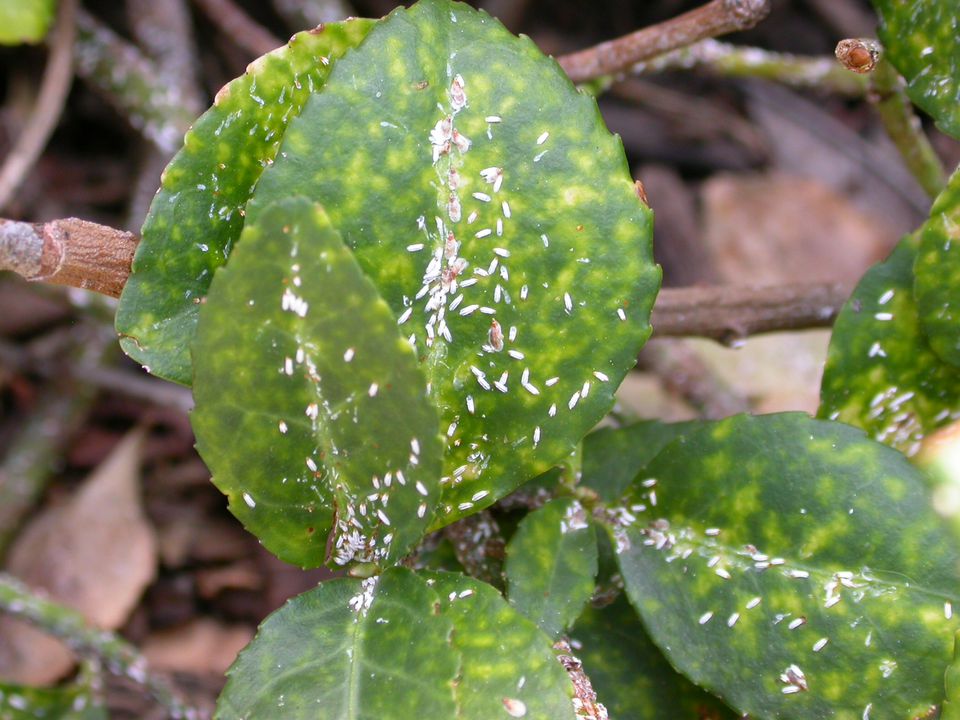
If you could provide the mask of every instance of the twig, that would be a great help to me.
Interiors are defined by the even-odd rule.
[[[22,132],[0,168],[0,210],[6,207],[41,154],[59,120],[73,79],[72,64],[74,39],[76,32],[76,20],[77,0],[63,0],[60,4],[57,25],[50,38],[50,55],[45,68],[36,103],[25,124]]]
[[[198,720],[202,717],[200,711],[185,704],[165,681],[150,672],[145,659],[136,648],[115,634],[89,626],[83,616],[75,610],[49,601],[38,596],[17,578],[5,573],[0,573],[0,610],[29,623],[63,640],[72,650],[82,655],[90,655],[100,659],[111,673],[129,678],[146,688],[156,700],[166,708],[170,717],[185,720]]]
[[[853,193],[861,208],[897,228],[897,233],[911,231],[918,221],[929,213],[930,203],[926,194],[905,167],[899,154],[892,145],[868,139],[824,109],[823,105],[777,84],[746,82],[743,87],[748,113],[766,133],[778,139],[772,145],[775,163],[782,169],[799,174],[817,176],[841,194],[865,184],[871,186],[870,191],[860,191]],[[869,176],[871,183],[862,183]]]
[[[257,57],[265,54],[283,45],[283,41],[279,39],[254,20],[231,0],[194,0],[195,4],[206,14],[211,21],[233,40],[235,44]]]
[[[613,85],[610,89],[613,96],[627,100],[634,105],[649,108],[659,117],[665,119],[678,134],[691,143],[700,141],[706,143],[715,141],[719,138],[732,140],[753,157],[764,157],[766,152],[766,140],[753,124],[725,104],[708,97],[681,91],[640,78],[627,78]]]
[[[647,370],[657,375],[667,390],[677,395],[698,411],[701,416],[711,419],[718,419],[749,410],[749,401],[731,387],[710,368],[696,351],[684,340],[655,338],[639,352],[637,369]]]
[[[634,65],[630,72],[637,75],[644,75],[668,71],[702,69],[715,74],[730,77],[753,77],[777,82],[795,88],[805,89],[812,88],[825,90],[854,97],[864,96],[868,86],[867,79],[845,72],[832,58],[800,56],[787,53],[779,53],[753,47],[737,46],[710,39],[688,46]]]
[[[584,82],[607,75],[622,73],[635,64],[705,39],[732,32],[749,29],[766,17],[770,9],[770,0],[713,0],[707,4],[664,22],[588,49],[560,57],[557,61],[575,83]]]
[[[60,378],[82,383],[87,386],[143,402],[159,408],[167,408],[184,413],[193,409],[192,395],[189,389],[144,375],[92,362],[80,362],[67,364],[55,363],[0,339],[0,367],[10,368],[22,373],[31,373],[44,378]],[[116,341],[112,331],[109,336],[110,346]],[[2,484],[3,470],[0,466],[0,484]],[[0,507],[0,518],[4,515]]]
[[[662,288],[653,311],[652,323],[656,337],[706,337],[728,344],[734,343],[751,335],[765,332],[804,329],[830,326],[850,294],[851,288],[838,284],[807,284],[764,286],[724,286],[673,288]]]
[[[126,0],[126,12],[134,38],[154,63],[165,82],[178,85],[184,108],[197,117],[204,108],[204,97],[197,73],[199,63],[197,58],[192,21],[187,0]],[[159,185],[162,171],[169,161],[172,154],[148,145],[143,149],[128,205],[127,228],[132,230],[140,228]]]
[[[292,30],[298,31],[318,26],[322,24],[343,20],[356,14],[351,4],[343,0],[273,0],[274,8]]]
[[[63,373],[56,374],[57,380],[45,390],[38,403],[12,440],[0,468],[0,559],[23,519],[41,497],[53,473],[55,461],[66,442],[84,422],[96,394],[93,386],[63,377]],[[85,332],[80,336],[76,336],[68,356],[78,364],[97,365],[115,345],[113,333]],[[12,366],[0,351],[0,364]]]
[[[654,309],[653,324],[659,336],[697,336],[732,342],[755,333],[829,326],[849,294],[849,288],[841,284],[799,284],[770,286],[731,286],[668,288],[661,290]],[[129,275],[130,263],[138,239],[133,234],[90,222],[74,219],[56,220],[43,224],[32,224],[0,219],[0,269],[10,269],[31,280],[40,280],[89,289],[118,298]]]
[[[41,281],[92,290],[110,296],[119,297],[129,273],[138,238],[133,234],[91,222],[72,218],[36,224],[0,219],[0,270],[9,269],[32,281]]]
[[[876,39],[842,39],[838,44],[835,52],[837,59],[843,67],[855,73],[870,73],[870,83],[867,98],[876,109],[887,133],[900,153],[907,168],[930,197],[936,197],[945,186],[946,174],[942,163],[923,130],[921,122],[905,92],[905,81],[896,70],[882,55],[882,47]]]
[[[203,95],[197,76],[199,64],[196,54],[193,29],[189,9],[185,0],[126,0],[126,14],[135,40],[154,63],[165,82],[179,84],[184,106],[194,115],[199,115],[204,108]]]
[[[75,53],[76,73],[108,98],[131,124],[162,151],[171,154],[179,147],[184,133],[194,118],[194,114],[184,98],[180,84],[166,82],[154,63],[147,58],[134,46],[122,39],[97,19],[81,9],[77,15],[78,32]]]

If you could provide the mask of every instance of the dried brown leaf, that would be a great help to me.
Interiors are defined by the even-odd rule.
[[[11,549],[6,569],[52,599],[79,610],[93,624],[104,629],[115,629],[123,624],[156,572],[157,554],[154,532],[143,514],[139,487],[144,431],[137,430],[130,433],[89,477],[77,493],[63,505],[45,510],[28,525]],[[7,618],[0,618],[0,677],[29,684],[51,683],[66,674],[73,665],[72,655],[60,642],[32,628]]]
[[[208,618],[198,618],[178,628],[159,632],[149,635],[143,645],[143,652],[151,667],[160,671],[181,672],[222,675],[236,658],[238,652],[254,638],[253,628],[243,625],[227,625]]]

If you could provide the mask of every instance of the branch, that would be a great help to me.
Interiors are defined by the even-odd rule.
[[[139,651],[116,634],[91,627],[82,615],[73,609],[51,602],[36,595],[21,581],[7,573],[0,573],[0,610],[29,623],[61,639],[75,652],[100,658],[111,672],[131,679],[146,688],[156,700],[167,708],[170,717],[185,720],[199,720],[201,714],[197,709],[187,706],[164,681],[148,672],[146,660]]]
[[[54,473],[60,454],[67,442],[84,423],[96,395],[93,386],[64,375],[61,366],[54,382],[44,389],[33,412],[20,425],[10,442],[3,460],[0,464],[0,561],[24,517],[32,510],[42,495]],[[77,335],[67,352],[69,360],[84,365],[98,365],[107,353],[115,347],[114,333],[84,332]],[[0,344],[0,364],[10,367]]]
[[[92,290],[113,297],[119,297],[128,276],[137,242],[136,236],[131,233],[75,218],[56,220],[46,223],[29,223],[0,219],[0,270],[9,269],[29,280],[47,282]]]
[[[685,340],[659,340],[655,338],[644,346],[637,359],[637,368],[648,371],[658,376],[666,390],[680,398],[697,411],[699,416],[711,419],[719,419],[750,410],[748,399],[726,383]]]
[[[882,54],[882,49],[877,41],[868,39],[846,39],[837,44],[836,56],[844,67],[857,73],[870,73],[870,90],[867,97],[876,110],[888,135],[900,153],[907,168],[930,197],[935,198],[946,186],[946,172],[940,159],[923,130],[922,124],[905,92],[905,81],[896,70]]]
[[[662,289],[657,299],[652,321],[658,337],[699,336],[730,343],[756,333],[830,326],[851,291],[843,284],[796,284],[769,286],[717,286]],[[29,280],[39,280],[92,290],[118,298],[128,277],[137,238],[131,233],[73,218],[35,224],[0,219],[0,270],[10,269]]]
[[[196,118],[206,107],[205,96],[198,77],[199,61],[196,50],[195,35],[188,0],[126,0],[125,4],[129,27],[136,43],[156,66],[161,81],[178,87],[184,108]],[[140,228],[156,193],[163,171],[173,153],[148,146],[141,155],[127,205],[127,219],[125,226],[131,230]]]
[[[72,64],[74,40],[76,32],[76,0],[65,0],[60,5],[57,25],[50,39],[51,49],[36,102],[14,146],[8,154],[0,171],[0,209],[6,207],[41,154],[58,122],[73,80]]]
[[[180,84],[167,82],[156,66],[133,45],[121,38],[103,23],[82,9],[77,16],[78,34],[75,49],[76,72],[110,100],[131,124],[162,151],[171,155],[180,147],[184,133],[196,115],[183,96]]]
[[[273,0],[273,6],[277,13],[282,16],[292,30],[297,31],[332,22],[341,21],[356,14],[351,4],[345,0]]]
[[[204,12],[211,21],[233,40],[236,45],[257,57],[265,54],[285,44],[248,15],[232,0],[194,0],[195,4]]]
[[[206,106],[204,93],[198,79],[199,60],[197,56],[192,20],[186,0],[126,0],[126,16],[134,39],[150,60],[156,64],[158,74],[163,81],[179,85],[184,107],[195,116],[199,116]]]
[[[637,63],[705,39],[732,32],[749,29],[766,17],[770,9],[770,0],[713,0],[703,6],[659,24],[644,28],[626,36],[574,53],[559,57],[558,62],[576,84],[606,75],[622,73]]]
[[[672,288],[662,288],[656,301],[651,322],[654,328],[655,337],[707,337],[730,345],[751,335],[765,332],[830,327],[850,293],[850,288],[840,283],[830,284],[804,284],[765,286],[723,286]]]
[[[129,371],[91,361],[84,361],[64,363],[51,361],[15,344],[0,340],[0,366],[25,374],[72,383],[83,391],[94,389],[112,393],[157,407],[188,414],[193,408],[192,394],[188,388],[151,377],[142,373]],[[8,509],[0,502],[0,549],[3,544],[3,520]],[[0,501],[4,498],[4,469],[8,463],[0,464]],[[108,344],[113,348],[116,338],[111,331]],[[33,415],[45,418],[52,413],[38,412]],[[60,395],[69,395],[59,388]],[[47,452],[42,456],[48,458],[51,453]],[[7,455],[12,457],[12,448]]]
[[[847,72],[830,57],[813,57],[774,52],[760,48],[739,46],[708,39],[687,47],[678,49],[644,62],[637,63],[629,70],[634,75],[644,75],[668,71],[701,69],[726,77],[747,77],[763,79],[802,89],[814,88],[827,90],[852,97],[860,97],[866,94],[868,83],[867,79]]]

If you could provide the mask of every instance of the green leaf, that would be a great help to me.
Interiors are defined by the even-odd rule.
[[[596,490],[603,501],[610,503],[619,500],[633,479],[662,448],[675,438],[687,433],[699,426],[699,421],[693,421],[667,424],[652,420],[638,422],[622,428],[603,428],[587,435],[583,442],[583,459],[581,484]]]
[[[597,545],[594,527],[583,505],[577,500],[566,498],[551,501],[524,518],[506,548],[507,556],[505,567],[509,602],[551,637],[556,637],[574,621],[593,593],[597,568]]]
[[[612,529],[628,594],[656,643],[684,674],[750,716],[811,719],[910,718],[922,715],[942,698],[938,675],[951,657],[951,635],[958,625],[951,608],[958,600],[958,554],[950,535],[930,508],[920,473],[898,452],[868,439],[857,429],[792,413],[761,417],[735,416],[671,443],[653,460]]]
[[[945,698],[939,720],[960,720],[960,631],[956,631],[954,638],[954,650],[953,659],[945,671]]]
[[[915,292],[921,323],[933,350],[946,362],[955,366],[960,365],[960,169],[951,176],[946,189],[935,200],[928,220],[920,230],[920,244],[915,263]]]
[[[25,43],[36,43],[44,39],[55,17],[56,5],[56,0],[0,0],[0,44],[7,45],[15,45]]]
[[[516,38],[483,12],[446,0],[424,0],[408,10],[400,8],[376,26],[364,44],[335,65],[323,93],[312,98],[287,130],[279,156],[262,177],[249,212],[274,199],[302,191],[321,202],[417,348],[449,441],[444,466],[444,512],[436,527],[488,505],[568,455],[612,405],[614,392],[651,330],[647,319],[661,276],[651,257],[649,209],[638,200],[620,141],[605,129],[594,100],[578,92],[554,61],[544,56],[528,38]]]
[[[455,718],[456,705],[453,685],[461,658],[448,641],[454,625],[445,614],[435,611],[439,596],[419,577],[406,569],[392,568],[382,575],[362,580],[344,579],[329,581],[295,598],[265,620],[251,644],[241,652],[228,673],[228,681],[218,701],[216,718],[253,720],[282,717],[286,720],[326,718]]]
[[[245,206],[263,170],[274,161],[283,133],[311,93],[320,92],[335,61],[362,41],[375,21],[355,19],[294,35],[286,45],[250,63],[245,74],[219,90],[213,107],[198,119],[184,139],[184,146],[164,171],[162,183],[142,230],[142,238],[117,311],[116,326],[124,351],[156,375],[189,386],[192,377],[189,350],[195,331],[198,309],[216,270],[224,264],[243,227]]]
[[[923,439],[934,430],[960,415],[960,376],[954,368],[942,362],[929,346],[920,328],[918,312],[913,296],[913,269],[916,252],[913,237],[903,239],[888,259],[870,269],[860,282],[835,322],[821,388],[821,405],[817,415],[863,427],[870,436],[911,456],[917,452]]]
[[[621,596],[612,604],[603,608],[587,607],[570,633],[576,642],[577,652],[600,700],[607,708],[611,718],[632,718],[646,720],[730,720],[739,717],[716,698],[703,691],[674,670],[651,640],[625,597]]]
[[[442,446],[435,410],[426,397],[426,382],[412,350],[396,330],[396,321],[319,207],[301,197],[276,203],[246,227],[230,264],[217,274],[201,314],[194,351],[196,409],[192,417],[199,452],[213,473],[213,481],[230,497],[230,510],[273,552],[289,562],[313,567],[327,560],[342,565],[352,561],[389,563],[403,556],[422,536],[437,501]]]
[[[216,716],[219,720],[273,718],[295,720],[321,717],[381,720],[407,720],[415,716],[443,720],[485,720],[512,716],[505,711],[504,701],[526,708],[526,718],[573,718],[570,682],[553,656],[549,641],[536,627],[509,607],[495,590],[469,578],[445,573],[419,575],[397,566],[367,580],[343,579],[330,581],[294,599],[264,622],[254,640],[240,655],[229,672],[228,682],[219,700]]]
[[[451,642],[461,655],[462,661],[456,687],[459,720],[483,720],[514,717],[573,720],[572,686],[566,673],[554,655],[549,638],[533,623],[510,606],[494,588],[474,579],[450,573],[425,575],[440,597],[442,611],[453,623],[455,629]]]
[[[883,44],[887,57],[907,80],[907,93],[913,102],[932,116],[944,132],[960,139],[960,25],[955,0],[873,0],[873,4],[881,18],[879,37]]]
[[[52,720],[107,720],[107,715],[104,709],[92,695],[90,687],[80,684],[58,687],[46,688],[0,683],[0,719],[5,720],[34,720],[41,718]]]

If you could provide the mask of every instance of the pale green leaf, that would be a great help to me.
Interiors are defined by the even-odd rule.
[[[320,717],[348,720],[405,720],[416,718],[456,718],[454,683],[461,660],[448,638],[455,628],[449,617],[435,611],[439,596],[423,579],[404,569],[394,568],[382,575],[363,580],[343,579],[325,582],[316,588],[293,599],[263,622],[254,641],[241,653],[228,673],[228,682],[219,699],[215,717],[219,720],[315,720]]]
[[[0,720],[107,720],[106,710],[94,698],[89,687],[77,685],[50,688],[42,687],[33,687],[0,683]]]
[[[943,131],[955,137],[960,137],[960,14],[955,0],[871,0],[881,19],[879,33],[886,55],[907,81],[907,92],[912,101],[932,116]]]
[[[738,415],[671,443],[655,458],[629,498],[625,513],[610,515],[626,589],[658,646],[684,674],[750,716],[803,719],[913,718],[924,714],[943,697],[941,674],[952,654],[951,639],[959,623],[951,608],[960,600],[960,557],[948,531],[932,510],[920,474],[900,453],[868,439],[860,431],[841,424],[813,420],[799,413],[752,418]]]
[[[405,555],[422,536],[439,497],[438,479],[442,449],[435,410],[426,398],[426,381],[413,352],[397,331],[396,320],[362,272],[321,209],[302,197],[276,203],[246,227],[229,265],[217,274],[201,314],[194,351],[196,409],[192,417],[199,452],[212,471],[215,484],[230,497],[230,510],[278,557],[305,566],[359,562],[391,563]]]
[[[925,436],[960,415],[960,375],[955,368],[944,363],[930,347],[922,331],[913,292],[914,282],[913,269],[916,252],[914,240],[909,236],[903,239],[888,259],[870,269],[860,282],[835,322],[822,382],[819,416],[842,421],[865,429],[871,437],[894,447],[911,456],[917,453]]]
[[[954,653],[952,661],[948,666],[945,672],[945,698],[939,720],[960,720],[960,630],[954,635]]]
[[[451,572],[416,574],[399,566],[367,580],[331,580],[289,602],[265,621],[253,642],[243,651],[229,672],[229,680],[220,698],[216,717],[220,720],[341,718],[347,720],[408,720],[417,716],[437,720],[491,720],[522,716],[506,711],[524,709],[522,717],[538,720],[573,720],[572,685],[554,656],[548,638],[515,611],[490,586]]]
[[[279,156],[262,177],[249,210],[293,193],[305,193],[322,204],[397,317],[402,331],[416,346],[448,439],[444,468],[444,509],[435,527],[487,506],[568,455],[583,436],[611,407],[615,390],[650,332],[648,317],[660,277],[650,249],[651,212],[637,197],[620,141],[605,129],[594,100],[578,92],[554,61],[544,56],[529,39],[514,37],[486,14],[447,0],[424,0],[408,10],[400,8],[376,26],[362,46],[336,64],[322,93],[313,97],[287,129]]]
[[[960,366],[960,169],[951,177],[946,188],[936,199],[930,213],[930,218],[919,231],[920,242],[915,263],[915,292],[920,321],[932,348],[944,361],[954,366]]]
[[[57,5],[56,0],[0,0],[0,44],[7,45],[14,45],[24,43],[37,43],[44,39],[54,19]]]
[[[641,470],[664,446],[677,437],[698,428],[698,421],[693,421],[667,424],[651,420],[642,421],[620,428],[603,428],[587,435],[583,442],[582,477],[580,483],[598,492],[601,499],[606,502],[616,502]]]
[[[224,264],[243,227],[245,206],[263,170],[273,162],[288,123],[298,114],[309,95],[321,90],[335,60],[362,41],[374,21],[355,19],[294,35],[286,45],[252,62],[244,75],[220,89],[213,106],[196,121],[184,140],[184,146],[162,174],[161,186],[142,229],[142,238],[117,311],[116,326],[124,350],[152,374],[187,385],[191,383],[190,347],[193,340],[199,308],[216,270]]]
[[[549,720],[574,720],[572,700],[573,688],[566,673],[556,658],[549,638],[533,623],[510,606],[493,587],[471,578],[451,573],[423,574],[439,595],[442,614],[451,620],[455,629],[450,641],[462,657],[456,688],[459,720],[486,720],[515,717]]]
[[[578,615],[594,591],[597,568],[597,545],[594,527],[584,506],[577,500],[566,498],[551,501],[525,516],[507,546],[505,569],[509,602],[548,634],[555,637],[565,630]]]
[[[651,640],[624,595],[608,606],[600,608],[588,606],[569,633],[576,643],[577,652],[600,700],[607,708],[611,718],[645,720],[731,720],[740,717],[713,697],[676,672]]]

